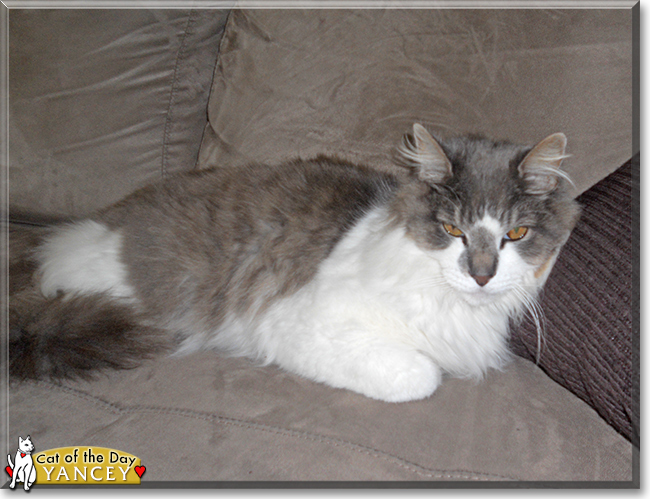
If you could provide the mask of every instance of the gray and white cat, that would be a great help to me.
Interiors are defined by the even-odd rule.
[[[536,307],[535,298],[576,221],[579,209],[568,191],[568,179],[559,167],[565,156],[566,137],[560,133],[549,136],[533,148],[478,138],[458,138],[439,142],[417,123],[399,149],[403,168],[391,174],[325,157],[275,166],[252,166],[190,173],[146,187],[91,218],[48,229],[47,233],[29,236],[37,246],[32,252],[20,248],[18,237],[11,263],[17,275],[11,300],[11,374],[17,378],[85,376],[94,369],[132,367],[147,357],[170,348],[179,353],[212,348],[274,364],[312,379],[386,401],[406,401],[431,396],[445,374],[460,377],[479,377],[490,368],[500,368],[508,358],[507,339],[510,320]],[[33,271],[32,281],[19,275]]]

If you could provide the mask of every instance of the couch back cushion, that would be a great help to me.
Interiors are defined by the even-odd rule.
[[[207,118],[206,109],[219,44],[228,11],[164,10],[12,9],[9,14],[10,32],[10,178],[11,218],[19,219],[35,214],[77,216],[114,202],[138,187],[169,173],[194,168]]]
[[[383,167],[390,165],[393,148],[415,120],[442,134],[481,133],[490,137],[533,144],[552,133],[562,131],[568,136],[570,159],[564,162],[580,193],[632,158],[632,10],[462,9],[388,10],[233,10],[224,36],[209,106],[209,127],[200,156],[200,166],[235,166],[250,162],[278,162],[293,156],[310,157],[325,152]]]

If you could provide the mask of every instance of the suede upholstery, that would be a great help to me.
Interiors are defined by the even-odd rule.
[[[313,11],[309,10],[158,11],[11,11],[10,217],[15,223],[43,216],[75,217],[111,203],[142,184],[175,172],[213,166],[234,168],[248,162],[278,162],[289,157],[331,153],[391,169],[391,150],[414,120],[442,133],[477,132],[532,143],[557,130],[566,132],[572,157],[565,163],[576,184],[576,193],[585,192],[632,157],[632,9],[602,10],[408,10]],[[186,356],[157,359],[131,371],[105,373],[92,382],[31,382],[9,387],[7,452],[13,451],[15,436],[30,433],[39,450],[70,445],[95,445],[120,449],[140,457],[148,469],[143,482],[202,482],[208,486],[224,486],[223,481],[264,481],[273,486],[289,481],[418,481],[432,487],[444,482],[540,481],[635,487],[635,447],[588,403],[550,378],[531,361],[518,357],[502,372],[491,371],[483,382],[450,379],[428,400],[398,404],[383,403],[306,380],[273,367],[257,367],[249,361],[206,352]],[[546,355],[544,368],[553,375],[554,358]],[[628,327],[616,327],[616,334],[632,334]]]
[[[222,42],[209,107],[209,122],[201,149],[200,166],[235,166],[251,162],[276,162],[296,155],[306,157],[327,153],[389,169],[394,147],[416,120],[440,135],[471,133],[533,145],[551,133],[565,132],[571,157],[564,165],[580,193],[632,158],[631,10],[448,10],[378,10],[233,11]]]
[[[146,480],[154,481],[392,481],[606,481],[632,481],[632,446],[584,402],[551,380],[531,362],[519,358],[504,372],[493,372],[483,381],[449,380],[428,400],[398,404],[379,402],[348,391],[329,388],[272,367],[258,368],[245,359],[230,359],[208,352],[183,357],[161,359],[134,370],[111,373],[93,382],[66,383],[61,386],[50,382],[28,383],[11,392],[9,428],[12,435],[29,432],[41,449],[78,444],[104,446],[120,449],[140,457],[147,468]]]
[[[222,11],[155,10],[145,11],[92,10],[11,10],[10,15],[10,162],[11,206],[14,219],[35,214],[59,216],[81,216],[116,201],[137,188],[173,173],[186,170],[195,164],[204,127],[207,121],[206,109],[216,56],[227,13]]]

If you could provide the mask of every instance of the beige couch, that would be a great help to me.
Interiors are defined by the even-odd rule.
[[[39,450],[72,445],[93,445],[119,449],[140,457],[147,470],[142,484],[228,486],[264,481],[266,486],[319,485],[352,481],[375,487],[396,481],[407,487],[490,482],[530,486],[546,481],[558,486],[638,487],[638,282],[630,277],[638,239],[633,239],[634,163],[632,46],[634,10],[627,8],[602,10],[231,10],[23,10],[10,10],[10,221],[18,225],[80,216],[113,202],[145,183],[179,172],[211,166],[234,168],[249,162],[275,163],[291,157],[330,153],[389,169],[393,147],[414,120],[445,134],[473,132],[530,143],[558,130],[568,135],[571,158],[565,162],[587,214],[552,274],[544,301],[547,312],[547,345],[537,366],[530,328],[525,324],[513,330],[513,349],[520,355],[504,372],[492,372],[481,382],[448,379],[430,399],[402,404],[383,403],[215,352],[157,359],[134,370],[108,373],[91,382],[33,382],[10,385],[6,452],[15,452],[16,436],[30,433]],[[613,239],[600,219],[614,209],[628,246]],[[617,263],[598,267],[602,279],[590,280],[596,267],[577,270],[584,261]],[[603,308],[587,309],[591,294],[602,289]],[[607,243],[605,248],[583,244],[588,235]]]

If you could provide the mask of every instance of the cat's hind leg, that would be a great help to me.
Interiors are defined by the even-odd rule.
[[[121,235],[96,222],[84,221],[60,226],[31,228],[15,227],[10,234],[9,354],[10,377],[14,380],[22,379],[92,377],[94,371],[107,368],[122,369],[135,367],[142,361],[172,348],[170,335],[146,321],[137,307],[126,277],[126,270],[121,261]]]
[[[46,237],[35,252],[38,263],[39,287],[45,296],[53,298],[62,292],[85,293],[107,293],[117,298],[130,299],[134,296],[127,278],[127,270],[121,260],[122,244],[122,235],[117,231],[110,230],[104,225],[91,220],[85,220],[54,228]]]

